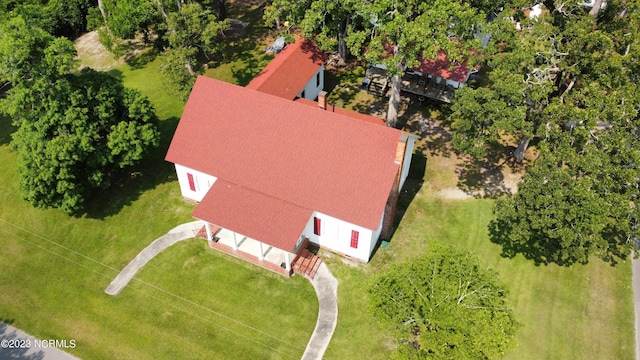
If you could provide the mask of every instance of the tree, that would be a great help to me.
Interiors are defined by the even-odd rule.
[[[265,9],[263,17],[266,23],[275,23],[276,27],[279,28],[283,25],[285,21],[288,22],[289,27],[297,27],[302,22],[305,12],[309,7],[311,3],[311,0],[305,0],[301,1],[293,0],[272,0],[270,5],[268,5]]]
[[[124,88],[110,75],[85,68],[80,75],[69,75],[50,81],[43,87],[44,81],[38,81],[35,87],[29,88],[19,87],[11,90],[9,113],[17,130],[12,136],[12,147],[18,154],[18,172],[20,176],[20,189],[23,197],[37,207],[56,207],[71,215],[83,209],[84,201],[94,189],[109,187],[113,178],[124,168],[134,165],[152,148],[158,146],[159,136],[154,109],[147,99],[137,91]]]
[[[217,21],[216,17],[209,9],[205,9],[198,3],[183,4],[178,11],[169,13],[167,23],[168,28],[167,37],[169,48],[166,53],[166,60],[162,66],[162,70],[171,90],[185,98],[187,97],[195,80],[197,72],[194,68],[197,63],[197,56],[203,56],[207,58],[215,51],[218,37],[223,30],[227,28],[227,23],[223,21]]]
[[[387,115],[387,125],[396,127],[400,95],[400,82],[405,68],[417,66],[419,58],[436,59],[440,51],[444,52],[451,61],[466,62],[473,65],[475,61],[473,50],[479,47],[480,41],[475,35],[483,27],[484,19],[483,13],[466,2],[439,0],[432,2],[413,1],[403,2],[388,0],[369,0],[359,12],[363,18],[363,24],[370,24],[369,27],[350,32],[346,40],[352,53],[359,54],[364,51],[365,60],[378,64],[384,64],[391,79],[391,91]]]
[[[497,218],[491,226],[493,241],[502,244],[505,255],[512,256],[518,253],[542,263],[554,262],[560,264],[586,263],[592,255],[613,263],[619,258],[627,257],[638,236],[638,213],[640,145],[638,139],[640,94],[637,67],[639,36],[637,30],[639,5],[638,1],[622,4],[611,3],[599,10],[596,17],[579,4],[564,3],[563,7],[553,8],[536,19],[522,19],[520,30],[507,19],[496,22],[494,48],[496,52],[489,61],[489,85],[478,89],[463,89],[457,94],[453,114],[454,147],[477,157],[483,157],[488,143],[521,140],[513,156],[522,160],[530,139],[538,139],[537,158],[520,185],[518,193],[511,198],[497,200],[495,211]]]
[[[358,4],[350,0],[343,1],[333,0],[316,0],[311,3],[305,14],[300,26],[303,30],[305,37],[310,38],[314,38],[322,49],[326,51],[337,50],[340,59],[343,63],[347,58],[348,54],[347,39],[350,28],[354,28],[353,19],[357,17]]]
[[[39,28],[27,23],[22,16],[16,16],[0,24],[0,81],[8,82],[15,87],[30,87],[37,79],[57,77],[70,71],[76,66],[74,58],[75,50],[72,43],[64,38],[56,38]]]
[[[12,134],[11,148],[17,152],[18,172],[20,176],[20,189],[23,197],[37,207],[55,207],[71,214],[81,210],[85,199],[94,189],[109,187],[114,176],[124,169],[135,164],[152,148],[158,145],[157,117],[149,101],[138,92],[124,87],[112,76],[86,68],[76,76],[70,73],[75,67],[75,49],[67,38],[55,38],[42,30],[30,26],[19,16],[9,22],[0,26],[0,79],[7,81],[12,85],[0,108],[8,114],[17,130]]]
[[[398,345],[392,358],[409,359],[435,358],[440,359],[496,359],[515,346],[515,335],[518,325],[511,310],[507,307],[505,287],[499,283],[496,273],[482,267],[471,253],[444,246],[436,246],[429,254],[406,263],[394,266],[375,278],[369,289],[371,313],[385,328],[389,328]]]

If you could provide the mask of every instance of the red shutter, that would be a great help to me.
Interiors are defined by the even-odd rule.
[[[358,246],[359,232],[354,230],[352,230],[351,235],[351,242],[350,246],[353,248],[357,248]]]
[[[314,234],[320,236],[321,234],[321,219],[316,217],[314,217]]]
[[[193,175],[189,173],[187,173],[188,180],[189,184],[189,187],[191,191],[196,191],[196,189]]]

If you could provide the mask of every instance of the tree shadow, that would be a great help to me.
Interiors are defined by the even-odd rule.
[[[493,219],[488,226],[490,241],[501,246],[502,250],[500,255],[505,258],[513,259],[519,254],[523,255],[526,259],[533,261],[536,266],[544,265],[548,265],[552,262],[539,247],[535,246],[533,242],[515,242],[510,239],[508,235],[513,229],[513,224],[497,219]]]
[[[501,256],[507,258],[514,258],[519,254],[528,260],[533,261],[536,266],[555,264],[559,266],[568,267],[577,264],[585,265],[589,262],[589,258],[583,260],[577,256],[562,256],[567,253],[567,249],[563,249],[554,242],[547,239],[533,237],[529,239],[520,241],[514,241],[508,235],[519,230],[515,227],[519,225],[500,219],[494,219],[489,224],[488,228],[490,241],[502,247]],[[599,256],[600,259],[611,266],[616,266],[619,262],[628,258],[631,254],[631,249],[625,246],[620,246],[618,239],[626,237],[626,234],[603,234],[604,238],[609,239],[610,245],[605,253]],[[498,202],[495,206],[499,206]]]
[[[0,113],[0,146],[10,143],[11,139],[11,134],[18,129],[12,125],[11,120],[8,116],[4,116]]]
[[[515,161],[511,155],[515,148],[511,146],[492,143],[488,149],[486,158],[482,159],[478,159],[470,157],[466,157],[463,162],[456,170],[458,177],[457,187],[469,195],[479,198],[495,198],[507,195],[512,195],[517,189],[514,184],[507,184],[505,176],[505,171],[507,170],[512,173],[523,173],[526,164]]]
[[[118,79],[118,80],[121,84],[123,80],[123,75],[121,71],[118,69],[112,69],[106,72],[106,73],[115,78]]]
[[[238,85],[245,86],[255,78],[263,68],[261,62],[255,59],[256,58],[252,56],[247,58],[243,64],[245,65],[244,67],[232,65],[231,70],[233,76],[237,81]]]
[[[231,71],[234,78],[239,85],[244,86],[250,82],[264,67],[274,56],[266,53],[262,50],[262,45],[266,40],[270,31],[262,22],[262,15],[264,11],[265,3],[255,3],[250,1],[248,2],[234,2],[228,4],[228,8],[229,18],[234,18],[248,24],[242,37],[223,37],[219,48],[208,60],[207,67],[212,68],[216,68],[224,64],[235,63]]]
[[[125,62],[134,70],[141,69],[145,67],[150,63],[155,60],[160,53],[160,49],[154,46],[149,46],[147,47],[135,48],[125,56]]]
[[[416,149],[433,156],[439,156],[448,158],[453,155],[450,144],[452,136],[448,128],[439,120],[448,111],[448,107],[444,105],[431,102],[421,102],[414,96],[408,96],[407,99],[408,104],[405,110],[399,118],[398,124],[411,133],[419,136],[423,139]]]
[[[3,359],[30,360],[43,360],[45,357],[45,352],[41,350],[34,350],[34,344],[30,343],[31,346],[27,346],[29,343],[19,341],[13,346],[3,346],[0,350],[0,358]],[[0,338],[5,344],[5,340],[9,341],[16,340],[26,340],[22,337],[13,329],[6,324],[0,321]]]
[[[138,165],[124,170],[112,177],[112,183],[109,188],[96,190],[86,199],[84,214],[77,214],[96,219],[102,219],[117,214],[126,206],[130,205],[139,198],[141,194],[160,185],[177,179],[174,166],[164,159],[179,120],[177,116],[159,122],[160,140],[159,147],[155,149]]]

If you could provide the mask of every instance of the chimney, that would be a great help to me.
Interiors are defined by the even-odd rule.
[[[325,91],[320,91],[318,95],[318,107],[321,109],[326,110],[327,108],[327,92]]]

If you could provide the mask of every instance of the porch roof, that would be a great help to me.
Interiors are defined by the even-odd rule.
[[[274,247],[291,252],[295,246],[311,216],[313,211],[289,202],[222,180],[218,179],[209,190],[203,199],[194,210],[192,216],[257,240]]]

